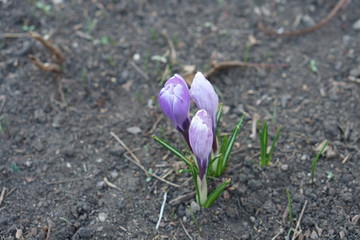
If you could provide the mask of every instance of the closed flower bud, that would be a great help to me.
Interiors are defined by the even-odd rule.
[[[180,75],[176,74],[166,82],[164,86],[161,90],[158,96],[158,100],[161,108],[165,115],[170,119],[174,126],[176,128],[183,133],[187,132],[189,125],[190,95],[188,87],[184,79]]]
[[[205,78],[201,72],[197,72],[193,80],[190,91],[190,94],[192,98],[196,104],[199,109],[203,109],[207,111],[211,118],[212,124],[213,129],[216,129],[216,117],[219,103],[219,99],[211,83]]]
[[[202,109],[198,111],[191,121],[189,129],[189,139],[192,151],[196,157],[197,162],[199,170],[200,179],[202,180],[206,174],[213,142],[213,135],[211,119],[207,111]]]

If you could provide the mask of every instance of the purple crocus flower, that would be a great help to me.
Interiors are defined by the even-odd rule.
[[[204,180],[203,179],[206,173],[207,168],[209,161],[211,151],[213,142],[213,134],[212,127],[211,118],[207,111],[202,109],[197,112],[193,118],[190,124],[189,131],[189,138],[190,144],[192,148],[192,151],[196,157],[197,162],[199,169],[200,180]]]
[[[196,104],[199,109],[205,109],[211,117],[212,123],[215,129],[216,127],[216,117],[219,103],[219,99],[211,83],[205,78],[201,72],[197,72],[193,80],[190,91],[190,94],[192,98]]]
[[[188,131],[190,123],[189,113],[190,107],[190,95],[189,90],[187,84],[183,78],[180,75],[176,74],[166,82],[164,86],[161,90],[158,96],[158,101],[162,110],[166,116],[170,119],[176,129],[182,133],[189,146],[190,146],[189,141]]]
[[[199,109],[203,109],[207,111],[211,118],[213,135],[214,138],[213,143],[213,152],[215,153],[217,152],[216,127],[216,119],[218,108],[219,102],[219,98],[214,89],[211,83],[205,78],[201,72],[197,72],[193,80],[190,91],[191,96],[194,101]]]

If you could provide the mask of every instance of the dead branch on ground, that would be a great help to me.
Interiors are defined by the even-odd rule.
[[[296,31],[283,33],[279,33],[270,29],[265,27],[265,26],[261,20],[258,23],[258,28],[263,32],[266,34],[275,36],[280,37],[295,37],[307,34],[315,31],[319,29],[328,23],[338,12],[343,6],[348,3],[348,0],[339,0],[335,6],[329,14],[319,22],[313,26],[310,27],[305,29]]]

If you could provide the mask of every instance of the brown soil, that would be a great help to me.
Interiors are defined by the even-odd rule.
[[[293,228],[299,223],[298,233],[305,239],[360,239],[359,217],[360,209],[359,161],[360,125],[360,32],[352,26],[359,18],[360,1],[351,1],[325,26],[309,34],[290,38],[268,36],[257,29],[258,12],[264,12],[264,24],[271,29],[289,31],[303,29],[325,17],[336,4],[337,0],[275,1],[246,0],[191,1],[169,0],[137,1],[74,0],[70,1],[0,0],[0,9],[0,155],[0,222],[0,239],[292,239],[294,232],[287,238],[290,225],[288,216],[286,188],[292,196]],[[161,112],[156,99],[162,81],[175,73],[183,73],[183,66],[193,65],[202,73],[210,70],[210,62],[235,61],[289,65],[289,67],[232,67],[212,74],[209,79],[221,92],[221,101],[226,105],[221,128],[225,132],[230,132],[242,114],[246,112],[246,121],[239,135],[225,175],[232,178],[231,187],[208,209],[197,210],[192,198],[170,206],[171,200],[194,190],[188,174],[176,174],[181,161],[169,154],[151,138],[152,133],[165,138],[179,148],[185,148],[181,138]],[[278,125],[283,127],[270,167],[259,169],[258,164],[259,142],[250,137],[252,121],[258,114],[260,121],[269,120],[272,137]],[[26,36],[6,37],[2,33],[21,33],[33,28],[60,48],[66,58],[60,74],[39,70],[29,59],[30,54],[42,61],[55,63],[46,49],[38,42]],[[177,188],[154,178],[146,180],[146,174],[132,162],[131,155],[116,141],[111,132],[115,133],[139,159],[145,170],[150,169],[160,177],[169,172],[166,180],[183,187]],[[328,140],[330,148],[319,160],[316,172],[316,186],[311,185],[309,174],[315,153],[314,148],[324,140]],[[168,194],[164,214],[159,229],[155,229],[165,190]],[[250,35],[257,40],[255,45],[247,47]],[[153,60],[152,56],[163,56],[167,62]],[[311,62],[316,64],[317,72],[309,66]],[[213,185],[222,179],[210,181]]]

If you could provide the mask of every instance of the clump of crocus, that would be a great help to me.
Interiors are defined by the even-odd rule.
[[[230,178],[219,186],[208,196],[207,177],[212,176],[218,177],[222,175],[226,168],[229,157],[236,138],[243,122],[243,117],[238,123],[230,136],[224,135],[220,143],[218,140],[219,135],[218,126],[221,116],[221,105],[219,110],[219,98],[210,82],[199,72],[195,75],[190,91],[185,81],[180,75],[176,74],[166,82],[159,94],[158,99],[160,106],[164,113],[170,120],[175,128],[183,135],[193,155],[190,159],[166,141],[155,136],[154,139],[185,162],[193,178],[196,190],[197,200],[202,207],[209,207],[230,183]],[[191,121],[189,115],[191,98],[199,109]]]

